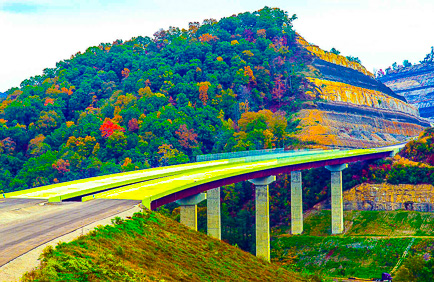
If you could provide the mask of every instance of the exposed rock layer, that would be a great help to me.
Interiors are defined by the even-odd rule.
[[[401,95],[407,99],[409,103],[413,104],[419,108],[420,116],[433,119],[434,117],[434,63],[423,63],[408,67],[402,67],[396,70],[393,70],[378,79],[397,93],[397,94]]]
[[[344,209],[349,210],[397,210],[402,209],[420,211],[434,211],[434,186],[429,184],[422,184],[416,185],[404,184],[394,185],[386,183],[378,184],[372,184],[364,183],[349,190],[345,191],[343,195],[344,203]]]
[[[311,96],[316,102],[308,108],[301,110],[298,116],[301,130],[298,136],[302,141],[314,142],[324,145],[343,147],[372,147],[401,142],[410,137],[418,135],[429,123],[419,117],[418,107],[408,104],[404,97],[395,93],[385,85],[375,79],[373,75],[361,65],[342,56],[321,50],[319,47],[309,44],[299,36],[297,42],[307,51],[310,60],[307,64],[307,71],[303,74],[311,84],[312,90],[305,93]]]

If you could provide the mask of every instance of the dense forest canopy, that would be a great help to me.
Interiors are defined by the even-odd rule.
[[[238,14],[217,21],[212,19],[190,23],[188,30],[173,27],[156,32],[152,38],[139,36],[125,42],[118,40],[90,48],[56,64],[56,68],[44,70],[43,74],[24,80],[19,87],[7,91],[7,97],[0,98],[0,187],[6,192],[98,175],[194,161],[194,156],[200,154],[280,147],[288,143],[288,134],[296,129],[292,117],[304,100],[304,81],[297,73],[303,65],[298,58],[300,51],[297,47],[292,22],[296,18],[279,9],[266,7],[258,11]]]

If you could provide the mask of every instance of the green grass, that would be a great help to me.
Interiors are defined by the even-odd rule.
[[[283,248],[292,254],[295,258],[295,265],[292,266],[298,271],[307,270],[311,272],[321,272],[328,275],[339,277],[348,277],[353,276],[367,278],[381,277],[381,272],[390,272],[398,261],[401,255],[410,242],[411,238],[368,238],[346,237],[331,236],[327,237],[313,236],[302,236],[282,237],[272,243],[273,248]]]
[[[284,264],[288,268],[299,271],[318,272],[325,276],[338,277],[348,277],[352,276],[364,278],[380,278],[382,272],[390,272],[394,267],[411,241],[412,236],[417,238],[410,250],[410,254],[422,255],[431,254],[434,250],[434,213],[407,211],[346,211],[344,214],[345,234],[331,236],[331,214],[329,210],[315,211],[304,219],[304,231],[302,235],[293,236],[289,234],[290,226],[275,231],[272,243],[272,256],[275,261],[286,261],[289,256],[292,260]]]
[[[25,276],[23,281],[309,281],[301,276],[276,265],[267,263],[246,252],[225,243],[189,229],[182,225],[155,212],[147,212],[143,214],[136,214],[132,219],[124,221],[117,219],[114,226],[101,226],[89,234],[69,243],[62,243],[54,248],[49,248],[44,251],[40,267]]]
[[[350,236],[434,236],[434,213],[427,212],[405,211],[344,211],[345,235]],[[328,210],[316,211],[308,217],[304,219],[304,234],[308,234],[314,236],[327,236],[331,234],[331,212]],[[290,226],[281,229],[281,233],[289,233]]]

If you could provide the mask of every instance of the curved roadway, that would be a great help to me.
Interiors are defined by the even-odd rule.
[[[214,188],[225,185],[250,179],[328,165],[334,165],[361,160],[377,159],[386,157],[404,145],[398,145],[385,148],[338,151],[340,150],[291,152],[233,159],[229,159],[172,166],[91,178],[4,194],[5,199],[0,200],[0,266],[20,255],[46,242],[97,220],[130,208],[138,202],[128,200],[140,200],[146,206],[153,209],[164,204]],[[1,220],[11,214],[35,208],[40,205],[41,213],[31,213],[25,218],[18,220],[12,219],[8,221]],[[84,203],[61,203],[58,209],[54,204],[42,205],[42,201],[59,202],[66,199],[82,197],[82,200],[101,199]],[[28,200],[14,199],[10,198],[22,198]]]
[[[373,149],[362,149],[342,151],[323,151],[308,155],[280,157],[254,161],[245,161],[239,160],[236,162],[218,166],[200,168],[164,178],[131,185],[83,197],[83,201],[86,201],[97,198],[110,199],[120,199],[141,200],[146,207],[154,209],[162,205],[214,188],[250,179],[291,172],[292,171],[325,166],[328,165],[336,165],[363,160],[370,160],[384,158],[389,156],[393,152],[404,145],[397,145],[388,147]]]

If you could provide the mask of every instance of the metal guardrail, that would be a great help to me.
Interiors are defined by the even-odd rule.
[[[276,149],[258,150],[250,151],[246,151],[229,153],[225,153],[205,155],[201,155],[197,156],[197,162],[204,161],[208,161],[225,159],[229,160],[229,163],[244,162],[250,162],[266,160],[273,159],[281,159],[285,158],[292,157],[315,154],[322,152],[326,153],[327,152],[340,151],[338,150],[326,150],[326,151],[318,149],[305,149],[286,151],[282,148]]]
[[[284,148],[278,148],[274,149],[266,149],[260,150],[242,151],[238,152],[220,153],[215,154],[197,155],[196,158],[196,162],[209,161],[219,160],[223,159],[227,159],[238,158],[254,156],[269,154],[283,153],[284,152]]]

